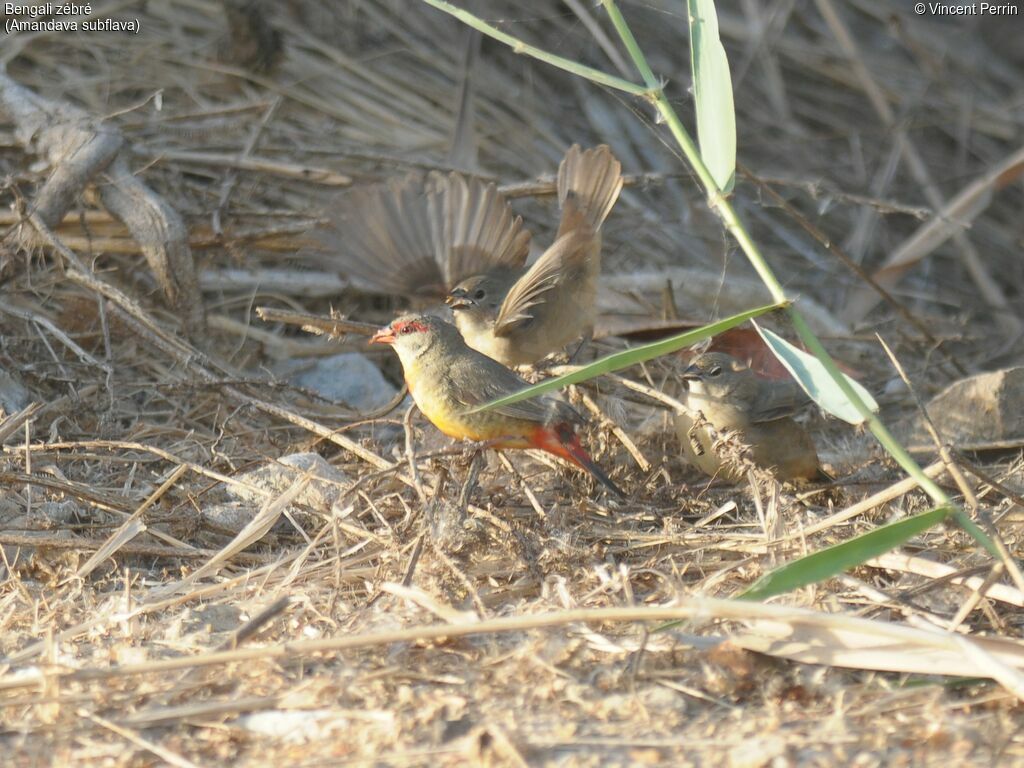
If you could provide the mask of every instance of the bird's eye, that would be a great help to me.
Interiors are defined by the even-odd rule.
[[[400,334],[408,334],[413,332],[414,330],[413,326],[409,325],[404,325],[400,330]]]
[[[722,369],[719,365],[715,365],[708,369],[707,374],[712,377],[717,376],[721,373]]]
[[[476,301],[484,298],[486,294],[483,289],[479,289],[474,293],[473,297]]]

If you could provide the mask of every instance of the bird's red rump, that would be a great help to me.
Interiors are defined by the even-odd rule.
[[[586,456],[578,437],[568,424],[558,424],[553,426],[538,426],[531,434],[530,441],[535,447],[557,456],[573,463],[583,466],[575,455],[581,451]]]
[[[623,493],[603,470],[593,460],[583,447],[579,438],[571,424],[563,422],[548,426],[540,426],[534,429],[530,436],[530,442],[532,446],[546,451],[579,466],[588,472],[619,497],[625,498]]]

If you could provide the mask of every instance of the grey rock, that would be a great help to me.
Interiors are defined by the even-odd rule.
[[[212,634],[231,631],[237,628],[242,622],[242,610],[238,606],[222,604],[208,604],[187,610],[183,623],[185,631],[189,633],[196,632],[202,632]]]
[[[259,510],[259,506],[253,503],[242,501],[233,501],[219,504],[205,505],[201,511],[202,516],[213,526],[234,533],[240,532],[255,516]]]
[[[331,401],[345,405],[354,410],[369,411],[386,405],[395,395],[397,391],[384,377],[379,369],[364,355],[357,353],[345,353],[312,361],[306,360],[292,361],[277,372],[294,384],[314,391]]]
[[[278,495],[289,489],[295,481],[311,470],[311,479],[295,500],[295,504],[325,512],[329,511],[348,482],[347,476],[315,453],[300,453],[284,456],[257,469],[240,475],[237,480]],[[268,500],[265,495],[236,485],[230,485],[226,488],[228,495],[237,500],[246,502],[258,508]]]
[[[16,376],[0,367],[0,414],[10,414],[21,410],[29,405],[31,401],[31,394]]]
[[[82,514],[82,509],[76,501],[68,499],[61,501],[47,501],[40,504],[37,509],[37,513],[46,520],[49,525],[54,526],[64,524],[71,524],[78,517]]]
[[[987,445],[1015,443],[1024,439],[1024,367],[1014,367],[976,375],[955,382],[937,395],[925,406],[943,440],[953,441],[961,448],[969,450],[983,448]],[[914,445],[932,443],[919,415],[915,415],[898,429],[905,441]]]

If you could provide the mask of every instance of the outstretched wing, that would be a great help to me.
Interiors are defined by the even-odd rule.
[[[494,331],[495,336],[505,336],[534,318],[537,306],[554,299],[553,291],[559,286],[582,278],[587,258],[591,255],[593,244],[592,232],[585,228],[577,228],[559,237],[510,289],[502,304],[495,322]]]
[[[436,223],[442,203],[437,192],[421,175],[413,174],[387,183],[348,190],[337,197],[328,213],[330,222],[328,227],[316,233],[315,238],[327,252],[326,259],[357,287],[370,292],[411,296],[444,296],[447,287],[435,254],[437,250]]]
[[[439,224],[437,257],[448,288],[453,287],[466,278],[499,268],[518,268],[524,264],[529,253],[530,233],[522,227],[522,218],[515,215],[503,195],[499,193],[495,185],[476,178],[468,178],[455,172],[447,175],[436,174],[430,179],[444,201]]]
[[[456,174],[431,173],[427,178],[416,174],[384,184],[350,190],[338,197],[329,213],[330,225],[315,236],[328,255],[329,260],[360,289],[378,293],[441,298],[462,279],[500,267],[521,267],[528,255],[530,235],[494,184]]]

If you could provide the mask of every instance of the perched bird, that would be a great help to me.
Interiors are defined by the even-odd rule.
[[[540,449],[573,463],[587,471],[612,492],[621,497],[622,493],[582,447],[574,426],[583,420],[572,407],[557,399],[543,396],[475,413],[466,413],[470,409],[525,387],[528,383],[499,363],[469,347],[453,325],[431,315],[415,314],[400,317],[376,333],[370,343],[390,344],[399,356],[410,393],[420,410],[441,432],[452,437],[483,442],[494,448]]]
[[[531,364],[591,331],[594,322],[601,247],[600,228],[617,199],[622,186],[621,166],[606,145],[585,151],[575,145],[568,150],[559,168],[557,187],[562,213],[555,242],[527,269],[531,235],[493,184],[457,173],[414,175],[382,185],[346,191],[330,213],[331,225],[316,235],[332,264],[357,287],[367,291],[408,297],[421,304],[446,297],[458,326],[470,346],[507,365]]]
[[[616,201],[622,186],[621,166],[606,145],[583,151],[575,144],[567,153],[559,168],[557,187],[562,214],[555,242],[527,269],[494,269],[461,281],[445,299],[453,311],[456,325],[470,346],[506,365],[521,365],[533,363],[580,337],[589,338],[594,326],[601,251],[600,227]]]
[[[795,382],[767,380],[758,376],[739,361],[724,353],[706,353],[695,358],[683,374],[688,388],[685,405],[693,412],[700,411],[708,423],[720,434],[735,433],[739,441],[750,448],[749,456],[756,465],[772,471],[779,480],[832,480],[821,468],[815,446],[809,433],[791,417],[811,401]],[[713,452],[711,436],[705,427],[694,428],[694,420],[686,414],[676,414],[676,428],[686,457],[706,474],[737,482],[745,475],[738,467],[723,465],[722,459]]]

